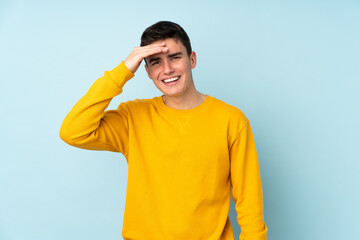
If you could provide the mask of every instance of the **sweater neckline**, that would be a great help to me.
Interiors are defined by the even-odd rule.
[[[212,100],[213,98],[207,94],[205,100],[199,105],[193,108],[189,109],[178,109],[172,108],[168,106],[164,103],[163,98],[161,98],[165,95],[162,95],[154,98],[157,105],[160,109],[166,112],[171,114],[182,115],[187,115],[202,111],[202,110],[206,108]]]

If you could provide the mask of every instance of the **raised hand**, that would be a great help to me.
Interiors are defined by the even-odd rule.
[[[156,54],[160,53],[164,53],[168,51],[168,48],[167,48],[165,43],[158,43],[156,44],[151,44],[146,46],[140,47],[135,47],[128,57],[126,58],[124,62],[126,66],[131,72],[135,73],[140,65],[142,60],[147,57]]]

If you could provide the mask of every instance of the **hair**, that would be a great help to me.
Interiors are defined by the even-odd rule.
[[[168,21],[160,21],[146,28],[141,37],[141,41],[140,46],[145,46],[151,44],[156,41],[165,39],[172,38],[176,40],[180,40],[181,42],[185,47],[189,57],[191,54],[192,50],[190,42],[190,40],[187,34],[181,26],[175,23]]]

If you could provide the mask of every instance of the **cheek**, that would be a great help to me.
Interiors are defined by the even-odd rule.
[[[155,70],[157,69],[152,69],[151,72],[151,79],[156,80],[158,79],[159,75],[159,71]]]

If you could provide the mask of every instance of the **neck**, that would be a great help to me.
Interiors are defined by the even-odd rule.
[[[163,98],[164,103],[168,106],[175,109],[185,110],[197,107],[198,106],[205,100],[206,97],[207,96],[195,90],[193,93],[190,93],[186,95],[176,96],[172,96],[164,95]]]

